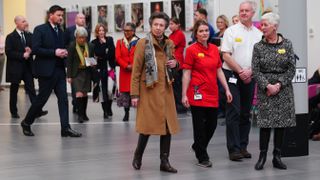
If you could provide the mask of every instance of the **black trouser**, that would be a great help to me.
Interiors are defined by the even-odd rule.
[[[70,127],[69,123],[68,106],[68,99],[66,87],[66,76],[65,69],[62,67],[56,67],[51,77],[39,77],[39,93],[36,97],[29,110],[24,120],[26,124],[31,125],[34,121],[38,113],[46,103],[52,92],[53,89],[55,93],[58,100],[58,105],[61,127],[63,129],[71,128]]]
[[[259,145],[260,151],[268,151],[268,146],[270,138],[271,132],[271,128],[260,128],[259,141]],[[281,149],[283,142],[284,132],[284,128],[274,128],[274,149],[276,149],[281,150]]]
[[[173,84],[174,94],[174,95],[176,107],[177,112],[183,112],[188,110],[183,106],[182,101],[182,74],[183,74],[182,70],[181,70],[177,71]]]
[[[31,72],[26,72],[22,74],[22,79],[24,82],[26,93],[28,94],[31,104],[32,104],[36,97],[36,93],[34,85],[33,77]],[[10,98],[9,102],[10,106],[10,110],[11,114],[16,114],[18,113],[17,104],[17,95],[19,88],[19,82],[12,82],[10,86]]]
[[[243,82],[237,74],[231,71],[223,69],[224,73],[226,77],[230,91],[233,97],[233,101],[231,103],[227,103],[226,108],[226,126],[227,142],[227,146],[229,153],[238,152],[242,149],[246,149],[249,142],[249,134],[251,126],[250,117],[250,113],[254,91],[254,83],[253,79],[249,84],[244,84]],[[236,78],[237,80],[236,84],[228,82],[230,78]]]
[[[217,108],[207,107],[191,106],[192,119],[193,125],[193,130],[194,142],[192,146],[193,150],[195,151],[196,157],[199,161],[200,162],[204,161],[209,160],[209,156],[207,152],[207,148],[210,141],[215,131],[217,124]]]

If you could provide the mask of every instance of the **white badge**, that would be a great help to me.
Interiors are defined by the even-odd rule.
[[[202,94],[194,94],[194,100],[201,100],[202,98]]]
[[[234,84],[238,83],[237,82],[237,79],[233,77],[230,77],[228,82]]]

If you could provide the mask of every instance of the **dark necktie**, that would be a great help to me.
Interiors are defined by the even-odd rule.
[[[58,35],[58,27],[56,25],[54,28],[54,32],[55,30],[57,37]]]
[[[26,47],[26,40],[24,34],[24,32],[21,32],[21,41],[24,47]]]

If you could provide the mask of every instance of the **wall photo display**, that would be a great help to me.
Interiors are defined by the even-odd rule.
[[[87,28],[89,31],[92,31],[92,7],[90,6],[86,6],[88,7],[84,7],[82,8],[82,12],[85,16],[85,17]]]
[[[143,10],[143,3],[135,3],[131,4],[131,22],[135,24],[136,26],[136,32],[143,32],[144,28]]]
[[[183,30],[185,30],[186,25],[185,20],[185,1],[183,0],[172,0],[171,3],[171,17],[176,17],[179,21],[181,25],[180,28]]]
[[[108,16],[107,17],[108,13],[108,6],[106,5],[101,5],[97,6],[97,23],[102,24],[106,27],[106,28],[108,32],[108,18],[107,20]]]
[[[116,32],[120,32],[124,30],[123,29],[125,22],[125,5],[123,4],[116,4],[118,5],[114,5],[114,20],[115,30]]]
[[[161,1],[162,2],[158,1],[160,2],[151,2],[151,14],[154,12],[163,12],[163,2]]]

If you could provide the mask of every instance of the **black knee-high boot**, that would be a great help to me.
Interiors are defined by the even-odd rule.
[[[125,114],[123,118],[123,121],[128,121],[129,119],[129,114],[130,108],[128,107],[127,109],[125,106],[124,111],[125,109]]]
[[[113,115],[112,108],[112,100],[107,100],[106,102],[106,106],[107,114],[108,116],[112,116]]]
[[[89,121],[89,119],[86,112],[87,111],[88,97],[89,96],[85,96],[84,98],[83,96],[84,110],[84,116],[83,116],[85,121]]]
[[[79,123],[83,123],[85,121],[84,118],[84,102],[83,97],[78,97],[76,98],[78,110],[78,119]]]
[[[146,146],[149,138],[149,135],[147,135],[139,134],[139,137],[137,146],[135,151],[133,160],[132,165],[134,169],[139,170],[140,170],[142,163],[142,157]]]
[[[259,158],[256,164],[255,163],[255,168],[256,170],[260,170],[264,168],[263,167],[266,161],[267,155],[268,147],[271,131],[271,129],[269,128],[261,128],[260,130],[259,145],[260,151]]]
[[[170,165],[169,160],[170,149],[171,139],[171,135],[169,134],[165,135],[161,135],[160,138],[160,160],[161,158],[160,170],[163,171],[173,173],[177,173],[177,170]]]
[[[274,155],[272,162],[274,167],[279,169],[286,170],[287,168],[287,167],[281,160],[281,150],[283,139],[284,132],[284,128],[275,128],[274,133],[274,146],[273,157]]]

